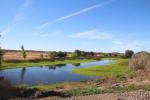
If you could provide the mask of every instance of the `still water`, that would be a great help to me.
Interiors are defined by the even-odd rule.
[[[45,84],[51,84],[65,82],[67,81],[68,82],[87,80],[89,80],[97,77],[89,76],[79,75],[71,72],[72,69],[77,68],[83,68],[92,66],[103,65],[108,64],[112,62],[111,60],[102,60],[100,61],[86,63],[74,64],[64,64],[52,66],[37,66],[21,68],[11,69],[1,70],[0,73],[0,77],[4,77],[3,78],[10,81],[12,85],[26,84],[30,85]]]

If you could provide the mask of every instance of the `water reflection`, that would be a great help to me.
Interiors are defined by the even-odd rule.
[[[20,74],[21,78],[21,81],[23,81],[26,71],[26,67],[23,67],[21,70],[21,76]]]
[[[47,65],[48,68],[54,70],[57,68],[61,68],[66,66],[66,64],[58,64],[54,65]]]
[[[4,80],[4,76],[0,76],[0,84],[1,82],[2,81]]]
[[[43,66],[38,66],[41,68],[43,68]]]
[[[67,64],[57,64],[54,66],[58,66],[60,68],[66,65]]]
[[[75,64],[71,64],[74,65],[76,67],[80,66],[80,63],[73,63]]]
[[[0,77],[2,76],[6,79],[10,81],[13,85],[25,84],[32,85],[36,85],[40,83],[43,84],[51,84],[64,82],[69,81],[67,82],[72,81],[70,82],[76,81],[87,80],[95,78],[94,76],[89,76],[79,75],[71,72],[71,70],[75,68],[76,67],[81,68],[85,68],[91,66],[103,65],[111,63],[113,61],[107,60],[102,60],[100,61],[93,62],[87,63],[83,63],[65,64],[60,64],[54,65],[42,66],[28,67],[12,69],[1,70],[0,73]]]

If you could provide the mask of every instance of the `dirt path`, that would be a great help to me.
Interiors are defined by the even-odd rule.
[[[120,93],[113,93],[99,94],[95,95],[83,96],[75,97],[67,98],[53,97],[49,97],[37,99],[38,100],[150,100],[150,91],[148,92],[141,91],[138,91],[134,92]]]

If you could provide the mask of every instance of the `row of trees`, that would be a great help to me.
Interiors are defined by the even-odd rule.
[[[92,52],[88,52],[79,50],[75,50],[72,54],[72,57],[79,57],[94,56],[95,54],[95,53],[91,51]],[[58,51],[60,52],[52,51],[51,51],[49,52],[48,53],[49,58],[53,59],[56,58],[63,58],[67,57],[67,52]],[[131,58],[134,53],[132,50],[126,50],[124,56],[126,58]],[[27,56],[26,49],[25,51],[23,44],[21,47],[22,56],[24,60],[25,60]],[[2,58],[4,53],[4,49],[3,51],[1,47],[0,48],[0,65],[2,65]],[[41,58],[43,59],[43,54],[41,54]]]
[[[72,53],[72,57],[84,57],[89,56],[93,56],[96,54],[93,52],[89,52],[78,50],[76,50]],[[58,51],[60,52],[52,51],[50,51],[48,54],[50,58],[63,58],[67,57],[67,52]]]
[[[94,56],[95,54],[95,53],[91,51],[92,52],[83,51],[79,50],[75,50],[72,54],[73,57],[79,57]],[[52,51],[50,51],[48,54],[50,58],[63,58],[67,57],[67,52],[58,51],[60,52]],[[126,50],[124,56],[126,58],[131,58],[134,53],[134,51],[130,50]],[[21,46],[22,56],[24,59],[25,60],[27,56],[26,52],[23,45]],[[2,53],[1,51],[3,50],[0,50],[0,55],[1,57]],[[43,55],[40,57],[43,58]]]
[[[91,51],[92,52],[88,52],[79,50],[75,50],[73,54],[73,55],[78,57],[83,56],[83,57],[88,56],[94,56],[95,54],[95,53]],[[124,57],[127,58],[131,58],[134,53],[134,51],[130,50],[126,50],[124,54]],[[108,53],[108,55],[111,55],[111,53]],[[117,57],[117,54],[116,55]]]
[[[85,57],[86,56],[94,56],[95,54],[95,53],[91,51],[92,52],[83,51],[79,50],[75,50],[73,54],[73,56],[80,57],[81,56]]]
[[[53,59],[54,58],[65,58],[67,56],[67,52],[61,52],[63,51],[55,52],[57,51],[52,51],[48,53],[49,57]]]

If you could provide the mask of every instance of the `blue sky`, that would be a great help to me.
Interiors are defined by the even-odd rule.
[[[89,51],[110,52],[116,51],[120,52],[124,52],[127,48],[136,51],[142,51],[140,50],[150,51],[150,6],[150,0],[0,0],[0,34],[2,35],[1,39],[2,47],[6,49],[20,49],[20,45],[24,45],[26,49],[41,50],[52,50],[73,51],[77,49]]]

